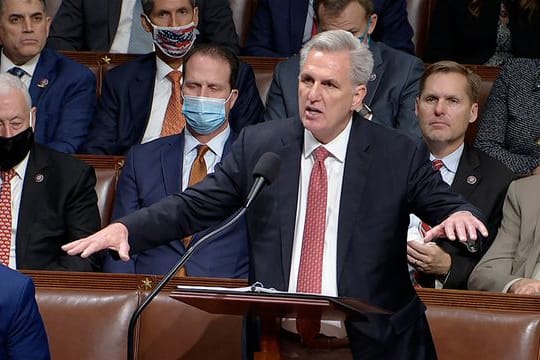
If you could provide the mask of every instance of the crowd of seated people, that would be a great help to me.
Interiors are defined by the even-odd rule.
[[[299,49],[317,33],[339,29],[348,31],[372,51],[374,67],[362,105],[356,109],[364,118],[415,138],[450,188],[482,211],[489,234],[476,252],[455,241],[422,242],[428,224],[411,214],[407,251],[411,279],[417,286],[533,294],[540,294],[540,254],[535,236],[540,210],[537,197],[540,171],[540,53],[540,1],[437,0],[432,14],[425,58],[414,57],[413,30],[407,19],[407,0],[257,0],[246,43],[240,45],[228,0],[63,0],[53,5],[56,12],[51,18],[44,0],[0,0],[0,214],[0,262],[16,270],[33,269],[164,274],[203,232],[140,253],[126,263],[104,253],[84,259],[64,253],[60,246],[95,232],[101,227],[92,167],[70,155],[76,153],[126,156],[115,199],[113,216],[114,220],[187,188],[214,171],[244,127],[265,121],[293,121],[298,115],[298,83],[308,84],[312,79],[300,77]],[[200,251],[183,268],[180,275],[243,278],[249,277],[248,230],[243,219],[236,227]],[[61,53],[67,50],[134,54],[135,58],[106,72],[100,96],[96,98],[97,77],[87,68]],[[262,102],[252,67],[236,55],[289,58],[277,63],[267,98]],[[501,70],[483,109],[479,111],[479,77],[461,63],[498,66]],[[466,129],[476,121],[480,127],[474,144],[465,144]]]

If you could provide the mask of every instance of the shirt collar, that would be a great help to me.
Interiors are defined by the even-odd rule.
[[[0,55],[0,73],[6,73],[10,69],[14,67],[18,67],[22,69],[31,77],[33,76],[36,67],[40,57],[40,53],[35,56],[23,65],[15,65],[5,54],[3,48]]]
[[[167,75],[172,71],[178,70],[179,71],[183,71],[183,65],[181,65],[178,69],[174,69],[171,67],[156,55],[156,79],[159,81],[164,80],[168,80]]]
[[[352,116],[344,130],[335,138],[327,144],[323,144],[318,141],[309,130],[305,129],[304,132],[304,148],[303,157],[308,158],[315,149],[321,145],[325,147],[332,155],[338,162],[344,163],[351,129],[352,125]]]
[[[213,138],[206,144],[213,153],[220,158],[222,157],[224,147],[230,135],[231,130],[228,123],[226,129]],[[186,154],[192,151],[196,151],[196,148],[201,144],[190,132],[187,127],[184,128],[185,144]]]
[[[459,163],[462,154],[464,149],[464,144],[461,144],[455,151],[444,157],[440,159],[444,162],[444,167],[449,171],[456,174]],[[430,160],[432,161],[436,159],[434,155],[430,153]]]

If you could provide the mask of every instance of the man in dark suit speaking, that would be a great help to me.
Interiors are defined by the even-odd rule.
[[[299,92],[300,117],[289,121],[274,121],[245,128],[216,172],[195,186],[121,219],[98,233],[62,247],[71,255],[80,254],[84,257],[105,248],[116,250],[122,259],[128,260],[130,250],[135,253],[215,224],[223,220],[243,204],[253,183],[252,171],[264,153],[273,152],[281,157],[281,170],[274,180],[251,205],[247,217],[250,240],[250,279],[280,290],[359,298],[389,310],[392,314],[379,316],[376,322],[345,322],[353,357],[359,359],[435,359],[436,355],[422,304],[409,281],[406,254],[406,235],[410,211],[437,225],[427,234],[426,241],[445,235],[452,240],[477,239],[477,230],[487,237],[487,229],[472,213],[479,212],[451,191],[431,167],[425,152],[420,152],[411,137],[367,121],[353,112],[362,103],[373,64],[371,53],[350,33],[338,30],[321,33],[308,42],[302,50]],[[328,336],[339,337],[343,329],[338,326],[324,333]],[[318,339],[304,337],[305,344]]]

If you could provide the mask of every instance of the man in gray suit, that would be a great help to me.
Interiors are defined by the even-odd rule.
[[[540,232],[538,228],[540,222],[540,176],[536,175],[514,181],[510,185],[503,208],[503,220],[493,244],[471,274],[468,284],[469,289],[512,293],[519,294],[540,294]]]
[[[360,114],[373,121],[391,128],[396,128],[418,139],[422,138],[415,113],[415,102],[419,89],[419,80],[423,72],[423,63],[419,58],[392,48],[382,43],[374,41],[370,38],[377,24],[377,15],[373,11],[373,0],[350,0],[346,2],[334,0],[320,0],[315,3],[316,7],[319,31],[335,30],[340,29],[350,32],[362,42],[369,46],[374,58],[374,68],[367,84],[367,92],[364,102],[364,106],[359,109]],[[294,116],[298,113],[298,100],[296,95],[298,90],[299,58],[295,56],[278,65],[274,73],[274,77],[268,93],[266,104],[265,120],[282,119]]]

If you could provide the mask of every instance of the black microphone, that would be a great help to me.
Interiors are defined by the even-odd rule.
[[[262,155],[255,166],[253,172],[255,180],[247,196],[245,205],[238,210],[230,219],[212,231],[204,236],[198,241],[189,246],[185,253],[149,294],[144,301],[133,313],[128,327],[127,350],[127,360],[135,360],[133,342],[135,325],[142,312],[169,281],[188,260],[196,249],[211,239],[215,238],[224,231],[228,229],[240,219],[244,214],[265,185],[272,183],[278,175],[281,161],[279,156],[272,152],[267,152]]]

